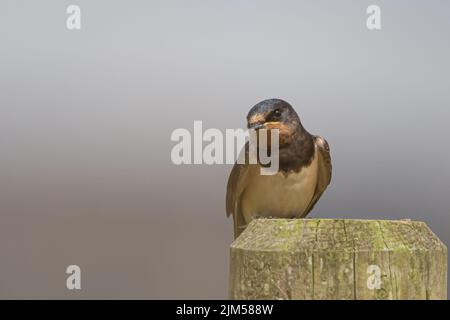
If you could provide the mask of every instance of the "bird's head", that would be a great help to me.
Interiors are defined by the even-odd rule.
[[[255,129],[253,130],[265,129],[269,131],[275,129],[279,129],[279,146],[282,147],[290,144],[293,140],[297,132],[302,129],[299,117],[291,105],[287,102],[280,99],[269,99],[261,102],[252,107],[247,116],[247,125],[248,129]]]

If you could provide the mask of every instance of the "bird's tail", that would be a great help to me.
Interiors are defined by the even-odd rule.
[[[246,223],[242,214],[243,213],[238,212],[237,213],[233,215],[234,225],[234,237],[235,239],[239,237],[240,234],[244,231],[247,226],[247,223]]]

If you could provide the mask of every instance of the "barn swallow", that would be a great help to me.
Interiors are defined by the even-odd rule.
[[[259,217],[288,218],[303,218],[311,211],[331,181],[332,170],[330,149],[326,140],[320,136],[310,134],[302,125],[298,115],[290,104],[280,99],[269,99],[256,104],[249,112],[247,116],[247,128],[258,130],[263,128],[267,130],[279,129],[279,170],[273,175],[261,175],[260,164],[235,163],[228,180],[226,199],[226,211],[228,217],[233,213],[235,239],[243,231],[253,218]],[[247,146],[242,150],[248,154]]]

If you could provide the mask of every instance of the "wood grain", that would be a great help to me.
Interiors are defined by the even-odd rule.
[[[423,222],[406,220],[394,221],[380,220],[306,219],[255,219],[232,244],[230,250],[230,267],[229,296],[233,299],[447,299],[447,248]]]

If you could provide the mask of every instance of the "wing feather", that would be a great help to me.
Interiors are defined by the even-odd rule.
[[[319,136],[313,136],[314,142],[316,146],[317,153],[318,159],[318,172],[317,183],[313,197],[305,212],[305,216],[312,210],[319,199],[331,181],[332,174],[332,170],[331,157],[329,145],[327,141],[323,138]]]
[[[227,217],[233,214],[234,226],[234,231],[235,239],[241,233],[246,224],[245,220],[241,211],[241,197],[246,187],[247,183],[247,177],[249,170],[249,164],[240,164],[236,162],[233,167],[229,177],[227,185],[226,202],[226,211]],[[241,152],[245,152],[246,158],[247,160],[248,152],[248,142]]]

